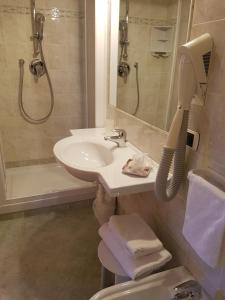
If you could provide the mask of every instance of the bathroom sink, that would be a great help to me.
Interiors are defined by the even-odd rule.
[[[152,163],[153,168],[148,177],[144,178],[133,176],[128,176],[122,173],[122,168],[128,159],[133,157],[134,155],[142,152],[128,142],[126,147],[119,147],[113,142],[104,140],[105,129],[101,128],[96,129],[84,129],[72,130],[72,136],[62,139],[55,144],[53,151],[57,159],[66,169],[72,175],[86,181],[96,181],[101,183],[110,196],[114,197],[123,194],[135,193],[153,190],[158,166],[153,160]]]
[[[76,167],[86,168],[87,169],[94,170],[98,168],[103,167],[113,162],[113,156],[111,151],[104,146],[103,145],[92,142],[80,142],[72,141],[72,143],[69,143],[64,149],[64,159],[69,163]]]
[[[136,281],[129,281],[125,283],[120,284],[104,289],[93,296],[90,300],[140,300],[169,300],[173,298],[173,288],[178,285],[184,282],[195,278],[183,267],[178,267],[173,269],[148,276],[143,279]],[[203,292],[200,300],[209,300],[210,298]]]
[[[54,148],[54,152],[57,158],[65,167],[71,174],[81,179],[88,181],[93,181],[97,180],[100,169],[112,163],[114,159],[113,154],[113,148],[111,143],[109,144],[96,138],[91,141],[81,141],[76,139],[72,136],[59,141]]]

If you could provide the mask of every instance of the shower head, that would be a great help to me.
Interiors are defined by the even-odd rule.
[[[36,13],[35,19],[36,31],[39,39],[43,39],[43,31],[45,19],[44,15],[40,13]]]
[[[128,19],[129,13],[129,0],[126,0],[126,16]]]
[[[45,20],[45,19],[44,15],[40,13],[36,13],[36,22],[43,24]]]

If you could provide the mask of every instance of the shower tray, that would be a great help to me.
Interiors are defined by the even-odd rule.
[[[87,199],[94,199],[96,188],[95,184],[75,178],[66,172],[63,167],[56,163],[49,163],[49,164],[26,166],[22,167],[10,168],[6,169],[7,198],[0,206],[0,214],[3,213],[35,208],[70,202],[80,201]]]

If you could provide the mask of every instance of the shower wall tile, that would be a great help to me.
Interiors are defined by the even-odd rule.
[[[83,38],[84,18],[84,1],[78,0],[53,0],[36,0],[36,9],[45,15],[43,47],[47,64],[52,81],[55,98],[55,106],[52,115],[46,123],[39,125],[31,125],[23,120],[18,109],[18,95],[19,73],[18,61],[21,57],[25,60],[24,85],[23,95],[25,109],[35,118],[42,117],[49,108],[50,100],[49,87],[45,76],[35,81],[29,70],[29,64],[33,57],[33,44],[30,39],[32,32],[31,27],[30,0],[0,0],[0,65],[1,69],[0,92],[0,130],[3,135],[4,152],[6,162],[12,164],[20,161],[47,160],[53,157],[52,149],[55,142],[59,139],[69,135],[69,128],[82,128],[84,124],[84,109],[83,104],[84,93],[83,89],[84,85],[84,57],[83,53],[84,42]]]
[[[148,18],[156,18],[161,19],[166,18],[167,14],[167,10],[162,8],[165,7],[165,4],[168,5],[168,1],[161,0],[155,1],[143,0],[139,1],[131,0],[130,3],[130,15],[133,16],[140,16]],[[125,8],[125,3],[123,3],[123,4]]]
[[[38,8],[38,2],[40,6],[40,7],[51,8],[55,8],[55,7],[59,9],[70,9],[75,11],[84,12],[84,1],[76,0],[42,0],[38,0],[37,5]]]
[[[208,31],[212,35],[214,42],[214,51],[212,63],[210,67],[210,72],[207,98],[204,106],[192,105],[190,117],[189,127],[194,130],[200,133],[200,143],[198,152],[188,151],[186,161],[187,171],[194,168],[210,168],[225,177],[225,140],[224,136],[225,128],[225,46],[225,10],[224,1],[196,0],[194,15],[194,21],[191,34],[192,38],[196,37]],[[218,288],[225,292],[225,267],[213,268],[209,267],[194,251],[184,238],[182,234],[182,230],[186,206],[188,183],[186,179],[177,197],[168,203],[162,203],[155,199],[154,193],[147,193],[127,196],[124,198],[120,196],[119,200],[121,213],[124,213],[136,211],[153,227],[157,235],[162,241],[166,248],[172,252],[174,265],[184,265],[199,281],[212,298]],[[159,130],[121,111],[112,108],[111,116],[114,120],[114,125],[126,129],[128,133],[128,140],[149,154],[154,160],[159,161],[161,155],[162,147],[165,143],[166,137],[166,133]]]
[[[29,5],[27,0],[18,0],[20,1],[14,0],[10,0],[4,1],[6,0],[0,0],[0,6],[4,6],[8,5],[6,6],[16,7],[14,6],[20,7],[24,7]]]

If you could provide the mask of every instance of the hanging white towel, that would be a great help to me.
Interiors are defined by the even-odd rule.
[[[121,244],[122,246],[126,248],[129,254],[136,257],[140,257],[146,255],[151,254],[160,250],[163,248],[161,241],[157,238],[155,234],[149,226],[145,223],[141,217],[134,213],[129,215],[115,215],[111,216],[109,222],[109,226],[115,236]]]
[[[172,257],[170,253],[165,249],[163,249],[158,252],[138,258],[133,258],[129,256],[124,248],[115,238],[107,223],[99,229],[99,234],[116,259],[117,259],[120,264],[129,277],[133,279],[151,274],[155,270],[159,269],[159,268],[167,263]]]
[[[215,186],[201,177],[190,172],[188,177],[189,179],[189,186],[186,211],[183,232],[184,236],[196,252],[209,266],[214,267],[218,266],[221,260],[222,248],[225,230],[225,193]]]

